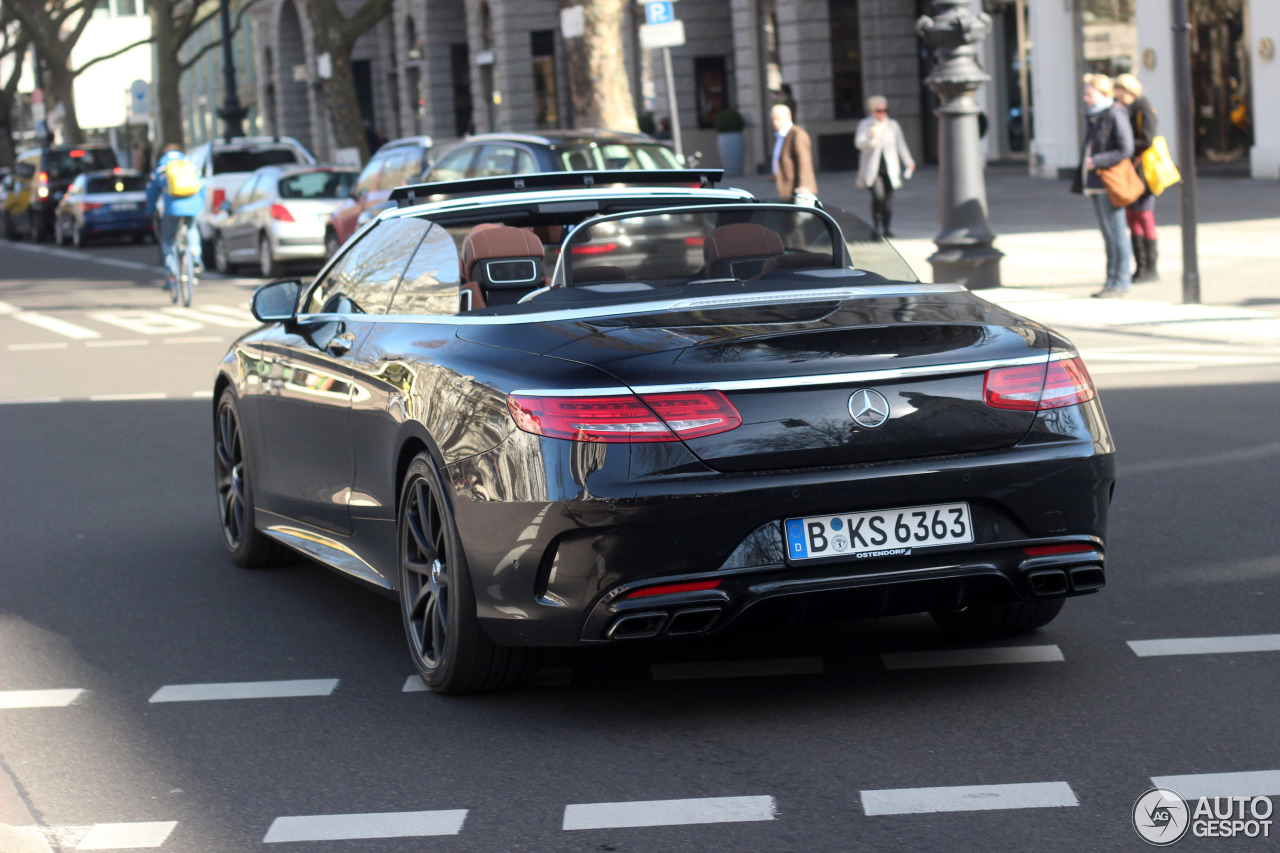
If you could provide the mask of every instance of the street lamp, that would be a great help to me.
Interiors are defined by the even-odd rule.
[[[220,0],[220,22],[222,45],[224,88],[224,103],[217,113],[224,122],[224,135],[227,139],[244,136],[244,132],[242,123],[248,112],[239,102],[237,92],[236,72],[234,63],[230,11],[230,0]]]
[[[982,40],[992,27],[987,14],[971,15],[968,0],[932,0],[934,16],[922,16],[916,23],[917,32],[933,50],[935,66],[924,82],[938,97],[941,105],[934,111],[939,120],[939,183],[941,231],[935,239],[938,249],[930,258],[934,281],[957,282],[972,289],[1000,287],[999,261],[1003,254],[992,245],[996,235],[989,228],[978,120],[981,111],[974,97],[976,90],[991,79],[976,62],[974,45]]]

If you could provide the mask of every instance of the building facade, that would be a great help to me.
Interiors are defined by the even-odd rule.
[[[747,118],[747,170],[765,169],[772,145],[768,114],[785,86],[796,104],[797,120],[811,132],[821,169],[853,169],[857,163],[852,138],[868,95],[884,94],[920,161],[936,160],[935,100],[922,83],[931,65],[916,31],[916,20],[931,9],[930,0],[681,0],[674,9],[685,25],[686,44],[672,49],[678,118],[686,151],[702,151],[704,165],[720,166],[713,123],[716,110],[732,106]],[[558,0],[395,0],[390,16],[358,41],[353,56],[361,112],[368,126],[387,138],[428,133],[441,146],[472,132],[574,127]],[[1176,144],[1171,15],[1169,0],[971,0],[973,14],[989,14],[993,26],[980,51],[991,79],[978,96],[984,111],[984,148],[990,161],[1025,162],[1031,175],[1054,178],[1077,166],[1083,123],[1080,76],[1087,71],[1135,73],[1143,80],[1171,144]],[[1274,0],[1188,0],[1192,16],[1197,156],[1204,164],[1280,178],[1280,104],[1253,95],[1280,81],[1274,43],[1280,39],[1280,4]],[[332,139],[304,0],[265,0],[252,11],[262,131],[297,136],[326,160],[332,153]],[[620,32],[603,37],[622,39],[636,109],[656,121],[671,115],[659,55],[639,48],[643,8],[638,2]],[[348,13],[359,7],[361,0],[346,0]]]

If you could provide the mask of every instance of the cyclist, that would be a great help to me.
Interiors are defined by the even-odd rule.
[[[203,208],[205,197],[205,187],[188,163],[179,164],[186,167],[179,170],[171,170],[170,165],[186,160],[181,148],[178,144],[168,144],[157,162],[157,167],[147,188],[147,214],[153,217],[159,204],[162,214],[159,238],[162,254],[168,273],[165,289],[170,290],[175,284],[179,271],[179,261],[175,238],[181,223],[185,220],[188,245],[198,274],[203,272],[200,236],[194,220]],[[179,184],[175,186],[175,177]]]

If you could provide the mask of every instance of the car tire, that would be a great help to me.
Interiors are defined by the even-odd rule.
[[[423,452],[412,461],[403,481],[397,517],[399,600],[411,658],[423,682],[436,693],[469,693],[507,688],[525,682],[537,669],[540,654],[538,649],[495,646],[479,624],[470,573],[446,495],[446,485],[430,455]]]
[[[83,228],[75,227],[72,232],[72,240],[73,246],[77,249],[81,249],[88,245],[89,241],[89,237],[84,232]]]
[[[40,224],[35,215],[29,213],[28,216],[29,231],[27,236],[31,243],[36,244],[41,242],[43,236],[41,232]]]
[[[213,256],[214,266],[217,271],[225,275],[232,275],[235,271],[235,265],[229,260],[229,252],[226,245],[225,239],[221,232],[215,232]]]
[[[336,233],[333,229],[326,229],[324,238],[325,254],[326,260],[332,258],[337,252],[341,245],[338,240]]]
[[[233,561],[241,567],[250,568],[264,567],[280,561],[284,549],[256,528],[254,495],[244,435],[234,392],[229,388],[223,391],[215,411],[214,432],[214,457],[215,483],[223,541]]]
[[[207,268],[213,264],[215,253],[214,240],[206,240],[202,238],[200,242],[202,264]],[[198,227],[193,224],[192,227]]]
[[[61,218],[60,218],[55,221],[54,232],[54,244],[58,246],[65,245],[65,235],[63,231]]]
[[[1054,619],[1062,609],[1065,599],[1058,598],[1027,602],[1016,601],[968,608],[955,612],[930,612],[936,622],[949,632],[968,639],[993,638],[1028,633],[1046,625]]]
[[[279,276],[280,270],[280,265],[275,259],[271,249],[269,238],[263,233],[259,239],[258,253],[259,271],[262,278],[273,279]]]

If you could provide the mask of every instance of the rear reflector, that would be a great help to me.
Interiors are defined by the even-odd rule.
[[[1074,405],[1094,399],[1096,391],[1082,360],[1077,357],[1043,364],[992,369],[986,373],[984,381],[984,401],[993,408],[1027,411],[1038,411]]]
[[[523,431],[552,438],[607,443],[666,442],[703,437],[732,430],[742,424],[741,417],[737,410],[719,391],[664,394],[592,396],[588,397],[512,395],[508,398],[509,409],[518,427]]]
[[[1067,544],[1057,545],[1028,547],[1023,549],[1025,554],[1032,557],[1053,555],[1071,553],[1076,553],[1091,552],[1096,550],[1094,546],[1089,544],[1081,543],[1077,544]]]
[[[295,220],[289,210],[283,205],[277,203],[272,205],[270,209],[270,215],[273,220],[285,222],[294,222]]]
[[[719,580],[690,582],[647,587],[630,592],[625,598],[629,599],[670,594],[683,592],[702,591],[716,588],[721,584]]]

